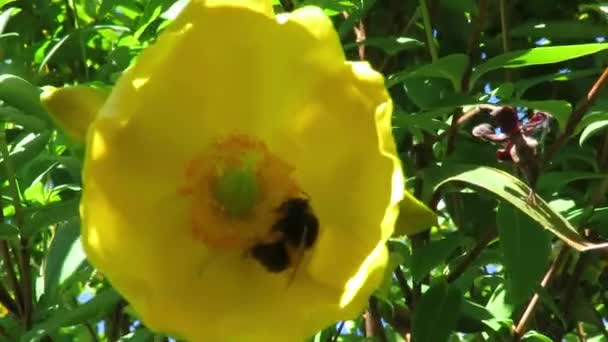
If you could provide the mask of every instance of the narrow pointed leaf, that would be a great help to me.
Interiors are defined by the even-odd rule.
[[[530,188],[519,179],[506,172],[489,167],[467,164],[452,164],[428,170],[425,176],[433,186],[425,189],[424,198],[430,198],[432,192],[449,183],[464,184],[486,191],[509,203],[536,221],[559,238],[577,250],[582,251],[607,247],[608,243],[596,244],[586,241],[566,219],[554,210],[539,196],[535,194],[536,203],[530,203],[527,199],[530,193]]]

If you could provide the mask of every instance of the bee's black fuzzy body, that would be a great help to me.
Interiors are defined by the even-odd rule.
[[[308,199],[300,197],[295,197],[287,200],[280,205],[277,209],[279,216],[278,220],[272,225],[271,235],[279,237],[272,241],[259,243],[253,246],[251,250],[251,255],[265,267],[267,271],[275,273],[281,272],[291,267],[293,263],[299,260],[293,260],[291,251],[296,250],[303,250],[311,248],[317,239],[319,231],[319,223],[317,218],[313,212]]]

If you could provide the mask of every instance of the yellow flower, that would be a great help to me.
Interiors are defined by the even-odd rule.
[[[385,243],[392,234],[402,198],[416,208],[422,206],[404,191],[403,176],[391,133],[392,104],[381,78],[367,63],[345,61],[340,42],[330,20],[318,8],[308,7],[274,17],[269,0],[207,1],[192,0],[175,21],[121,78],[97,114],[98,96],[90,94],[70,104],[87,107],[92,121],[88,129],[82,205],[82,240],[90,260],[131,303],[148,327],[194,341],[299,341],[337,320],[354,318],[364,308],[368,297],[384,277],[388,254]],[[55,115],[64,110],[61,89],[45,95],[47,106]]]

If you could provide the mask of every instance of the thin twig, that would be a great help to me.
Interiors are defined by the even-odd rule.
[[[446,154],[451,154],[455,147],[456,136],[457,136],[459,129],[463,124],[473,117],[482,112],[488,111],[492,111],[494,109],[499,107],[497,106],[486,104],[480,104],[472,109],[465,113],[462,113],[462,109],[460,108],[456,111],[452,119],[451,125],[444,133],[437,136],[438,140],[442,138],[443,134],[447,136],[447,143]]]
[[[365,315],[366,337],[373,337],[375,341],[387,342],[387,340],[382,323],[380,313],[378,307],[378,303],[377,299],[373,295],[369,299],[369,306],[368,310]]]
[[[420,0],[420,7],[423,20],[427,43],[432,62],[437,61],[438,55],[436,47],[434,43],[433,30],[431,24],[431,22],[426,0]]]
[[[496,227],[491,227],[470,251],[463,260],[459,264],[455,266],[453,270],[448,274],[447,279],[448,282],[452,282],[459,278],[479,256],[488,245],[492,241],[496,238],[497,234]]]
[[[577,322],[577,335],[578,337],[580,342],[587,342],[587,335],[585,331],[584,332],[584,327],[582,322]]]
[[[527,305],[520,319],[517,324],[513,334],[514,341],[519,341],[523,335],[525,331],[527,325],[529,321],[535,310],[539,300],[539,296],[536,292],[532,298]],[[555,271],[561,264],[567,254],[569,247],[567,246],[563,246],[557,256],[554,260],[544,276],[542,280],[540,285],[542,288],[546,288],[553,277],[555,273]]]
[[[345,321],[340,321],[340,322],[336,327],[335,333],[328,339],[328,342],[333,342],[337,341],[337,340],[340,335],[343,328],[345,324]]]
[[[510,35],[508,23],[508,12],[506,4],[507,0],[500,0],[500,13],[501,21],[502,41],[503,53],[506,53],[510,51]],[[507,82],[510,82],[512,77],[511,76],[509,69],[505,69],[505,78]]]
[[[30,328],[33,302],[31,277],[29,247],[29,241],[21,235],[17,259],[20,272],[20,281],[22,295],[23,321],[26,328]],[[16,224],[20,229],[24,229],[25,225],[25,218],[21,201],[14,168],[10,156],[5,130],[0,130],[0,153],[3,157],[5,170],[8,180],[9,189],[11,192],[15,215]]]
[[[17,304],[10,295],[8,291],[4,285],[0,283],[0,304],[5,307],[8,311],[8,312],[17,316],[19,315],[19,309]]]
[[[14,303],[14,308],[9,302],[8,306],[4,303],[7,308],[11,311],[9,307],[13,307],[13,311],[19,317],[23,316],[22,299],[22,295],[21,290],[19,286],[17,275],[16,276],[13,260],[11,256],[11,251],[8,243],[5,239],[0,242],[0,256],[3,260],[9,284],[14,293],[16,300]],[[0,202],[0,223],[5,221],[2,204]],[[8,297],[10,298],[10,294]]]
[[[590,259],[587,254],[581,254],[577,261],[575,265],[574,270],[566,285],[562,308],[565,316],[568,317],[571,313],[573,309],[577,292],[579,288],[579,283],[584,272],[585,268],[587,268],[588,263]]]
[[[479,44],[481,35],[481,31],[484,26],[488,6],[487,0],[479,0],[479,15],[472,18],[471,23],[472,29],[469,41],[467,54],[468,56],[468,62],[463,75],[461,83],[461,91],[467,93],[468,93],[469,89],[470,78],[472,71],[472,67],[477,61],[479,57]]]
[[[358,54],[360,60],[365,60],[365,44],[362,43],[366,40],[366,33],[365,26],[363,22],[363,18],[361,18],[358,23],[353,29],[355,37],[355,41],[358,45]],[[345,19],[349,18],[349,13],[345,11],[341,13]]]
[[[361,19],[358,24],[356,28],[355,27],[356,41],[358,43],[362,43],[367,39],[365,26],[363,20],[363,19]],[[365,44],[359,44],[358,49],[359,60],[364,61],[366,58],[365,48]]]
[[[284,11],[289,12],[293,11],[295,7],[294,2],[291,0],[279,0],[279,2],[284,10]]]
[[[419,18],[421,13],[420,8],[420,6],[417,6],[413,14],[406,25],[398,32],[398,37],[404,36],[416,22]],[[384,71],[392,57],[395,57],[390,55],[386,55],[383,60],[380,64],[378,70],[383,71]]]
[[[22,317],[23,313],[22,302],[22,296],[21,289],[19,286],[18,279],[16,275],[13,262],[10,253],[9,247],[6,241],[0,241],[0,255],[4,262],[5,268],[7,275],[9,286],[13,289],[17,302],[16,312],[17,312],[19,317]]]
[[[407,281],[401,268],[401,266],[399,266],[395,269],[394,274],[395,276],[398,284],[406,303],[411,307],[412,305],[413,293],[411,289],[407,283]]]
[[[594,103],[600,91],[608,80],[608,67],[606,67],[603,72],[594,83],[588,92],[586,98],[582,101],[579,104],[573,112],[570,117],[563,132],[549,148],[544,160],[545,164],[553,158],[574,132],[576,127],[592,104]]]

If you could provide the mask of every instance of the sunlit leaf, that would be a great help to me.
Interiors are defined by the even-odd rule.
[[[514,206],[574,248],[581,251],[606,247],[608,244],[595,244],[585,240],[577,231],[564,217],[553,211],[545,201],[535,194],[535,203],[529,202],[530,189],[525,183],[513,176],[501,170],[477,165],[453,164],[426,171],[426,176],[432,179],[433,187],[425,190],[434,191],[447,183],[459,183],[475,187],[489,192]]]
[[[478,79],[486,73],[492,70],[503,68],[518,68],[530,66],[556,63],[568,60],[599,52],[608,48],[608,43],[600,43],[596,44],[590,44],[570,45],[546,47],[541,47],[524,50],[513,51],[492,58],[479,65],[473,72],[471,76],[471,86],[473,86]]]

